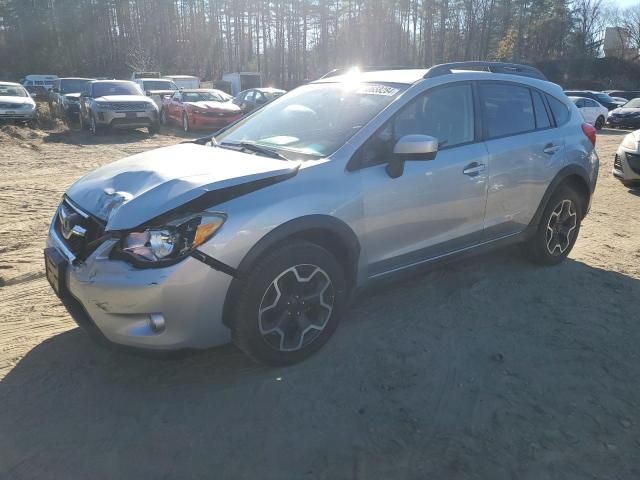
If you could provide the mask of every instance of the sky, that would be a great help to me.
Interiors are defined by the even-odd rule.
[[[639,0],[611,0],[610,3],[617,6],[622,8],[631,6],[640,3]]]

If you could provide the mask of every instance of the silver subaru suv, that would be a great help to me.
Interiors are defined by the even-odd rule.
[[[275,365],[299,362],[320,348],[335,331],[353,293],[384,278],[492,246],[520,243],[525,254],[540,265],[555,265],[568,256],[578,236],[581,222],[588,212],[597,177],[599,161],[594,149],[595,131],[557,85],[548,82],[538,70],[524,65],[478,62],[438,65],[429,69],[336,71],[290,92],[210,137],[136,155],[94,170],[69,188],[51,223],[45,255],[47,279],[77,322],[105,340],[127,346],[161,350],[204,348],[232,341],[255,360]]]

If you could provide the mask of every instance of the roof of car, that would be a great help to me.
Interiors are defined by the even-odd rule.
[[[128,80],[108,79],[103,79],[99,80],[93,80],[91,83],[136,83]]]
[[[162,78],[169,79],[167,78],[186,79],[198,79],[198,77],[190,75],[166,75]]]
[[[253,90],[263,92],[268,92],[272,93],[279,92],[285,92],[285,90],[275,88],[271,87],[257,87],[259,88],[247,89],[249,90]]]
[[[92,78],[76,77],[61,77],[56,80],[84,80],[91,81],[96,80]]]
[[[22,85],[18,83],[10,82],[0,81],[0,85],[7,86],[22,86]]]
[[[208,92],[225,93],[220,90],[216,89],[208,88],[200,88],[198,89],[181,89],[179,90],[183,93],[201,93]]]
[[[595,94],[600,94],[604,92],[602,92],[590,90],[576,89],[566,89],[563,91],[568,92],[577,92]]]

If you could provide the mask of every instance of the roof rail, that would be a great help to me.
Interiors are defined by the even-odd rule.
[[[335,76],[341,75],[346,73],[353,69],[362,72],[368,72],[390,70],[403,70],[420,69],[420,67],[402,66],[350,66],[352,67],[338,68],[334,69],[328,72],[319,78],[320,79],[329,78]]]
[[[484,61],[468,61],[464,62],[455,62],[437,65],[430,68],[424,76],[425,79],[453,73],[453,70],[477,70],[490,72],[523,76],[543,80],[547,80],[544,74],[538,69],[532,66],[520,64]]]

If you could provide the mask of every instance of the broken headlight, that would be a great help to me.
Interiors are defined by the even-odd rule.
[[[210,239],[220,228],[226,219],[223,214],[204,214],[176,220],[160,227],[150,227],[144,230],[129,233],[124,236],[113,251],[112,258],[122,259],[140,267],[159,267],[169,265],[181,260],[190,254],[198,247]]]

